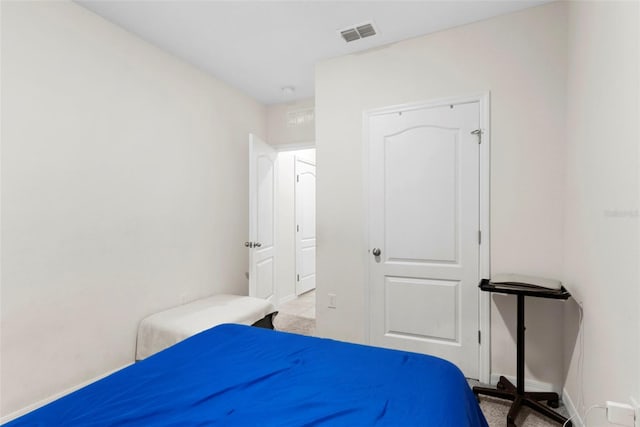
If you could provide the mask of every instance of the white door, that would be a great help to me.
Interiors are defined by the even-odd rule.
[[[480,127],[479,102],[434,106],[374,114],[369,117],[369,206],[370,342],[374,345],[435,355],[453,362],[470,378],[478,378],[479,370],[478,318],[479,244],[479,138],[471,133]]]
[[[250,168],[249,178],[250,210],[249,241],[245,243],[249,251],[249,295],[274,302],[275,288],[275,232],[276,162],[277,154],[274,149],[254,135],[250,134],[249,138]]]
[[[315,280],[316,274],[315,265],[316,243],[315,200],[316,176],[316,167],[313,162],[296,157],[295,164],[295,205],[296,227],[296,294],[300,295],[315,288]]]

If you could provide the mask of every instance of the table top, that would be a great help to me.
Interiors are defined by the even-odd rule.
[[[482,279],[478,287],[483,291],[499,293],[538,297],[554,299],[560,299],[564,300],[568,299],[571,295],[563,286],[559,289],[553,289],[522,283],[511,282],[499,283],[493,283],[488,279]]]

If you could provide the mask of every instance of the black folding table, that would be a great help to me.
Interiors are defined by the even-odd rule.
[[[513,294],[517,296],[517,382],[516,386],[503,376],[501,376],[495,388],[473,387],[473,392],[477,395],[482,394],[494,397],[511,400],[513,402],[507,416],[507,427],[516,427],[515,418],[523,405],[552,419],[561,424],[568,422],[566,418],[550,408],[559,407],[559,395],[554,392],[525,392],[524,388],[525,376],[524,372],[525,358],[525,321],[525,309],[524,300],[525,296],[566,300],[572,295],[563,287],[559,289],[552,289],[521,283],[508,282],[504,283],[493,283],[488,279],[483,279],[478,287],[483,291],[505,294]],[[539,402],[547,401],[547,406]],[[570,420],[566,426],[572,426]]]

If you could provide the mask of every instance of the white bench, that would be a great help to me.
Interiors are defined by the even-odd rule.
[[[274,305],[267,301],[262,299],[244,296],[220,294],[195,301],[151,315],[142,320],[138,329],[136,351],[136,360],[140,360],[169,347],[187,338],[220,324],[227,323],[234,323],[264,327],[273,328],[272,317],[276,314]]]

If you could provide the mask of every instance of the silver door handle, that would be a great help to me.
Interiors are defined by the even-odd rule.
[[[261,247],[262,245],[262,243],[260,242],[255,242],[254,245],[254,247]]]
[[[249,241],[245,242],[244,241],[244,246],[250,248],[252,248],[253,247],[253,243],[251,242],[247,242]]]
[[[372,254],[376,257],[380,256],[381,254],[381,250],[379,248],[375,248],[372,250]]]

